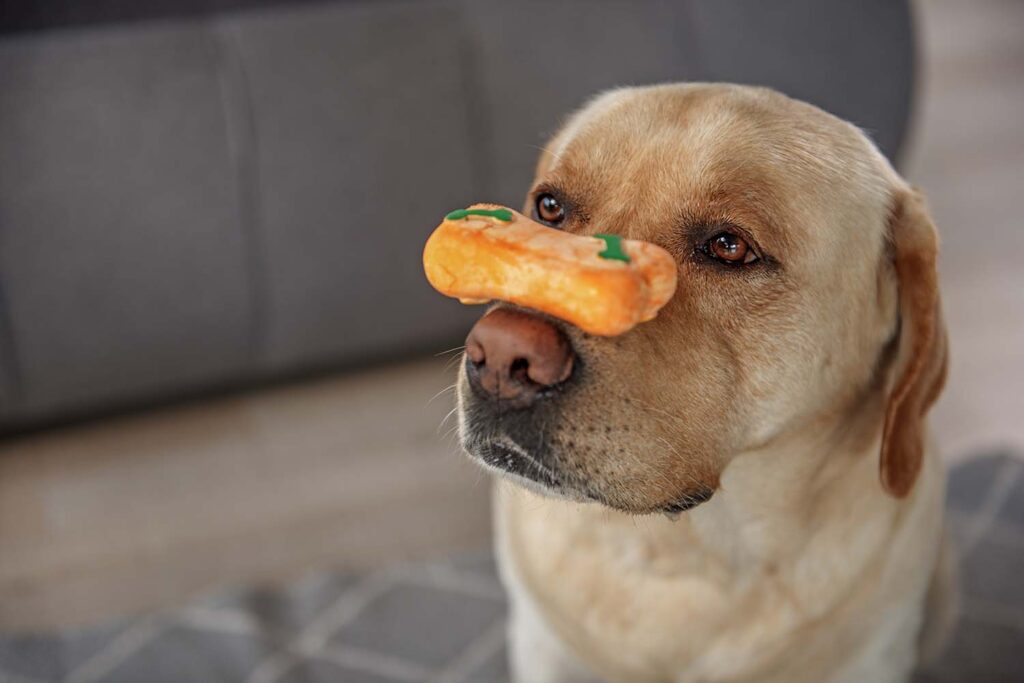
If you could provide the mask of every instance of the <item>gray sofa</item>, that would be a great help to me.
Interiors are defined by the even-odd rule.
[[[824,107],[865,127],[889,155],[897,155],[908,117],[914,61],[908,4],[889,0],[730,0],[648,1],[352,0],[326,3],[208,2],[43,2],[3,5],[0,19],[0,433],[136,405],[455,345],[475,313],[428,290],[418,261],[422,243],[442,212],[477,200],[520,204],[538,147],[566,113],[596,91],[618,85],[684,80],[725,80],[767,84]]]

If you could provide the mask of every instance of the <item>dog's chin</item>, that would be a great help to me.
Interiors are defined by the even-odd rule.
[[[629,514],[640,515],[660,513],[672,519],[711,499],[714,492],[711,488],[687,494],[672,502],[641,509],[619,505],[602,497],[599,493],[574,484],[563,474],[555,470],[506,435],[488,439],[469,439],[463,442],[464,448],[471,457],[489,471],[523,488],[540,495],[569,502],[584,503],[594,503]]]
[[[469,455],[486,469],[530,491],[549,497],[578,502],[592,501],[592,498],[576,490],[566,482],[566,477],[544,463],[536,456],[507,436],[499,436],[487,440],[471,438],[464,441],[463,446]]]
[[[562,501],[580,503],[592,503],[598,501],[573,490],[562,487],[553,487],[538,481],[482,462],[484,468],[494,473],[503,479],[509,481],[522,488],[542,496]]]
[[[673,518],[709,500],[715,491],[711,488],[690,490],[670,501],[644,501],[642,495],[632,499],[606,494],[600,482],[588,480],[567,471],[559,465],[560,454],[552,452],[552,446],[541,439],[527,419],[506,416],[504,424],[487,414],[479,415],[480,406],[467,401],[460,385],[458,412],[458,432],[461,445],[471,459],[489,471],[527,490],[547,497],[578,503],[595,503],[627,514],[640,515],[661,513]]]

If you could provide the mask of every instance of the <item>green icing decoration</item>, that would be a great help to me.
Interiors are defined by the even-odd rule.
[[[594,237],[603,240],[605,244],[605,249],[597,254],[599,257],[610,260],[617,260],[629,263],[631,259],[622,248],[622,236],[606,234],[595,234]]]
[[[507,209],[459,209],[446,215],[446,220],[460,220],[472,215],[489,216],[505,222],[511,222],[513,218],[512,212]]]

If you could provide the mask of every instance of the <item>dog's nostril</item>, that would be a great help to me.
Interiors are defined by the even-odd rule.
[[[520,357],[513,360],[513,361],[510,367],[510,375],[512,379],[523,383],[532,382],[531,378],[529,376],[529,361],[525,358]]]

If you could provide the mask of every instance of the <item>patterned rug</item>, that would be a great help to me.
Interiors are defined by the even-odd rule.
[[[314,575],[277,590],[247,590],[200,600],[176,610],[127,622],[59,633],[0,637],[0,682],[7,683],[498,683],[507,679],[504,645],[505,602],[489,552],[477,555],[390,569],[365,575]],[[952,471],[949,496],[951,526],[961,555],[962,614],[950,645],[940,662],[915,676],[914,683],[1021,683],[1024,679],[1024,462],[1005,455],[975,459]]]

